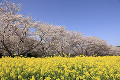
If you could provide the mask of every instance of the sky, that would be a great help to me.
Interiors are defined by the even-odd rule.
[[[13,1],[16,3],[20,3],[22,8],[20,12],[22,14],[26,16],[30,14],[35,20],[35,17],[37,21],[42,21],[50,24],[57,25],[65,26],[67,30],[77,31],[83,34],[83,36],[95,36],[106,41],[107,41],[108,44],[116,46],[120,45],[120,0],[10,0]]]

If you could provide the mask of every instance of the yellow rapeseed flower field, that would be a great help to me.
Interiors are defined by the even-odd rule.
[[[2,57],[0,60],[0,80],[120,80],[120,56],[113,56],[95,57],[84,57],[86,56],[80,57],[64,57],[56,56],[54,57],[36,58],[25,58],[17,57],[13,58],[9,57]]]

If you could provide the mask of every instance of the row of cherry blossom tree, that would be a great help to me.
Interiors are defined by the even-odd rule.
[[[68,55],[70,54],[74,56],[80,55],[84,55],[91,56],[96,54],[100,56],[109,55],[120,55],[120,48],[110,45],[107,44],[105,40],[102,40],[94,36],[90,36],[86,37],[81,34],[81,33],[73,31],[70,31],[66,30],[64,26],[53,26],[55,25],[45,23],[41,21],[35,21],[31,16],[25,17],[25,16],[18,13],[20,11],[21,7],[19,4],[16,4],[9,1],[4,0],[4,2],[0,3],[0,53],[2,53],[2,55],[6,55],[13,56],[14,54],[19,55],[25,55],[29,54],[37,56],[42,56],[55,55],[53,54],[64,56],[64,54]],[[34,29],[34,31],[31,31],[31,29]]]

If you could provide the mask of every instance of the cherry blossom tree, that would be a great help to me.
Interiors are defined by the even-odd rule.
[[[105,40],[102,40],[97,37],[93,36],[87,36],[89,37],[85,37],[85,46],[86,44],[85,49],[84,55],[95,55],[96,54],[102,56],[103,55],[107,55],[108,53],[108,49],[109,51],[108,45]]]
[[[64,54],[68,55],[69,54],[76,56],[83,55],[91,56],[97,54],[98,56],[111,55],[120,55],[120,48],[110,45],[107,44],[105,40],[102,40],[97,37],[93,36],[84,37],[80,32],[71,31],[67,30],[66,29],[64,26],[55,26],[52,24],[48,24],[44,22],[40,21],[36,21],[30,16],[25,17],[25,16],[18,13],[20,10],[21,9],[20,4],[16,4],[6,0],[4,0],[3,4],[1,1],[0,6],[0,53],[1,51],[2,55],[6,55],[13,56],[14,54],[27,56],[27,54],[31,53],[38,56],[46,56],[51,54],[52,55],[54,54],[64,56]],[[34,29],[32,32],[31,29]]]
[[[33,46],[35,41],[29,36],[31,36],[30,31],[31,26],[33,25],[33,21],[31,17],[25,17],[22,15],[17,13],[20,9],[20,5],[18,4],[17,6],[16,4],[9,1],[4,0],[4,3],[0,3],[0,48],[2,51],[4,55],[14,56],[13,55],[13,54],[17,54],[18,55],[22,53],[24,53],[24,51],[26,52],[30,51],[28,50],[31,49],[31,45]]]

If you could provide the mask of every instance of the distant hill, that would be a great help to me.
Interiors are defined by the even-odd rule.
[[[116,46],[116,47],[120,47],[120,46]]]

